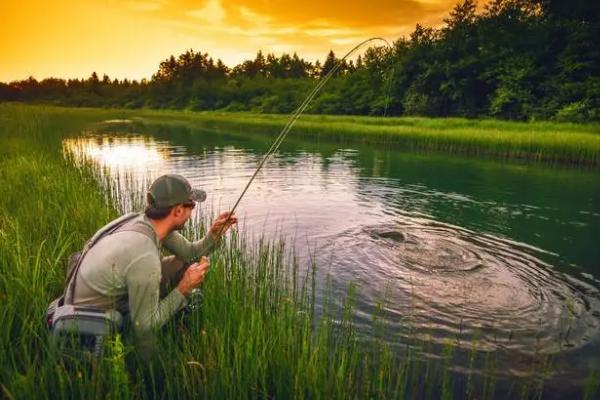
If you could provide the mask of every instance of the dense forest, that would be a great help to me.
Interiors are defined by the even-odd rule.
[[[323,62],[309,62],[295,54],[263,54],[260,50],[253,60],[247,60],[232,68],[204,53],[192,50],[163,60],[150,80],[116,80],[104,75],[101,79],[94,71],[88,79],[46,79],[38,81],[32,77],[26,80],[0,84],[0,101],[20,101],[76,106],[210,110],[252,111],[270,113],[287,113],[296,108],[318,80],[340,62],[341,66],[308,110],[313,113],[380,115],[401,115],[491,117],[522,120],[545,119],[580,122],[600,121],[600,0],[492,0],[478,13],[474,0],[466,0],[454,7],[439,30],[418,25],[410,35],[396,40],[392,47],[370,47],[357,59],[341,61],[331,50]]]

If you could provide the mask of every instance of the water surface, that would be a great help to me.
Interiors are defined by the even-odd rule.
[[[581,384],[591,368],[600,368],[600,173],[596,171],[491,160],[482,160],[427,154],[413,154],[394,148],[302,141],[293,138],[293,133],[258,176],[240,206],[241,228],[249,235],[283,236],[292,241],[305,265],[314,256],[318,266],[320,283],[331,282],[336,303],[342,305],[350,282],[358,287],[356,324],[366,337],[370,336],[372,316],[378,304],[385,298],[386,340],[393,346],[402,346],[417,338],[441,344],[451,340],[464,349],[494,352],[501,361],[500,371],[516,377],[531,369],[531,354],[548,354],[556,364],[549,384],[568,391],[569,385]],[[196,212],[225,210],[233,204],[273,138],[234,132],[228,134],[192,129],[183,125],[132,124],[125,121],[112,121],[80,136],[64,141],[65,149],[79,157],[89,157],[105,168],[114,179],[140,189],[130,195],[142,198],[144,184],[165,173],[180,173],[208,193],[208,204]]]

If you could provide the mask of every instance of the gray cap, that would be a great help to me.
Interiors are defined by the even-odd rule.
[[[205,191],[198,189],[193,189],[188,181],[183,176],[175,174],[168,174],[160,177],[155,180],[150,187],[148,193],[151,197],[155,205],[159,207],[164,207],[191,202],[192,201],[201,202],[205,200],[207,196]]]

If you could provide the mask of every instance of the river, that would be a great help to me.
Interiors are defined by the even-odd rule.
[[[532,354],[544,354],[552,359],[552,373],[547,383],[554,395],[569,394],[569,386],[581,385],[591,369],[600,369],[600,171],[499,160],[485,160],[434,154],[415,154],[384,146],[351,145],[294,139],[293,133],[263,169],[239,206],[240,228],[248,236],[283,237],[293,244],[304,266],[313,258],[318,266],[320,282],[330,282],[334,300],[341,308],[350,282],[357,287],[355,324],[366,337],[370,334],[373,313],[383,299],[387,342],[399,347],[416,337],[441,345],[451,339],[461,348],[497,354],[502,375],[520,376],[530,371]],[[109,176],[127,192],[165,173],[179,173],[208,193],[208,201],[194,212],[205,213],[228,209],[234,202],[273,138],[236,132],[224,133],[191,128],[183,124],[141,124],[128,121],[109,121],[64,142],[64,149],[79,158],[86,157],[106,168]],[[143,188],[122,198],[143,197]]]

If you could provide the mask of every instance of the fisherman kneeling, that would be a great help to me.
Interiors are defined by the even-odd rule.
[[[146,347],[152,345],[155,331],[186,306],[188,295],[203,282],[210,263],[207,256],[222,234],[237,222],[237,218],[228,212],[221,213],[213,223],[207,235],[199,241],[190,242],[178,232],[190,218],[196,203],[206,200],[205,191],[193,189],[184,177],[177,175],[164,175],[153,182],[147,195],[147,206],[144,213],[126,215],[108,224],[97,232],[88,242],[77,260],[73,263],[64,297],[59,298],[50,308],[48,318],[56,336],[79,329],[101,341],[102,335],[111,324],[120,328],[121,315],[126,316],[134,332]],[[161,258],[161,247],[168,250],[173,255]],[[101,343],[95,343],[97,354]],[[101,317],[94,321],[94,312]]]

